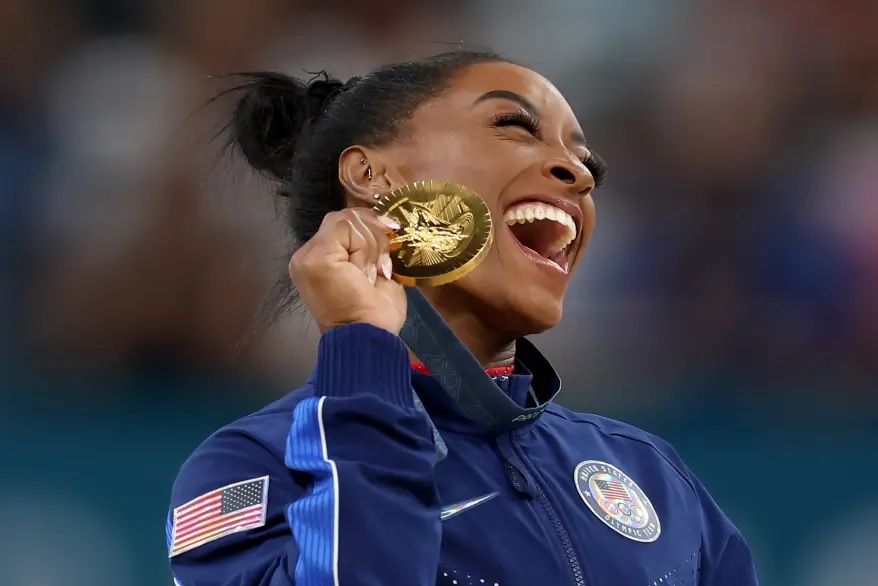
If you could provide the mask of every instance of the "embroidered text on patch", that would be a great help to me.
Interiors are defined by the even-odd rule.
[[[629,477],[616,466],[598,460],[588,460],[578,464],[574,472],[574,480],[581,498],[594,515],[610,528],[626,538],[643,543],[651,543],[657,540],[661,533],[661,524],[656,511],[650,500],[641,488]]]
[[[269,477],[266,476],[231,484],[204,494],[174,509],[173,516],[173,533],[169,553],[170,558],[225,536],[236,532],[263,526],[265,522]]]

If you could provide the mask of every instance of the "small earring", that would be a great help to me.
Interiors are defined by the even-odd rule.
[[[373,196],[373,199],[377,200],[381,199],[381,195],[379,193],[375,193]]]
[[[372,171],[370,166],[367,170],[367,176],[369,180],[372,180]]]

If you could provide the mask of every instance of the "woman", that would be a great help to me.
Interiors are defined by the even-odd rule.
[[[551,402],[561,383],[549,365],[523,337],[558,324],[568,279],[583,257],[596,218],[591,194],[604,176],[604,165],[586,142],[574,114],[558,90],[538,74],[490,53],[460,51],[386,67],[345,83],[322,79],[304,83],[276,74],[255,74],[244,87],[229,130],[252,167],[273,177],[289,203],[288,223],[298,243],[283,282],[292,284],[275,307],[280,312],[299,300],[309,310],[322,331],[316,368],[305,387],[215,433],[185,462],[173,487],[167,538],[175,580],[184,586],[378,585],[491,584],[506,586],[692,584],[742,586],[757,584],[752,559],[745,540],[667,443],[636,428],[597,416],[573,413]],[[376,199],[414,181],[442,179],[465,185],[483,197],[497,222],[495,241],[484,261],[470,274],[450,284],[421,292],[517,407],[532,409],[513,426],[488,426],[470,416],[417,361],[398,336],[407,316],[407,294],[390,277],[388,231],[398,226],[370,211]]]

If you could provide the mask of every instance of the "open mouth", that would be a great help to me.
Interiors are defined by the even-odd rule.
[[[577,227],[574,218],[568,213],[547,203],[534,201],[528,201],[516,204],[507,209],[504,215],[504,220],[521,246],[555,265],[564,272],[568,272],[571,247],[577,236]]]

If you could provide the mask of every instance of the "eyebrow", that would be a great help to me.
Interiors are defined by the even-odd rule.
[[[482,95],[474,101],[473,106],[488,100],[498,99],[510,101],[517,104],[534,117],[539,117],[539,113],[536,107],[529,101],[521,95],[511,91],[505,90],[492,90]]]
[[[539,118],[539,111],[529,100],[517,93],[506,90],[492,90],[482,95],[473,102],[474,106],[485,101],[498,99],[510,101],[517,104],[529,114],[535,118]],[[588,143],[582,131],[577,130],[570,133],[570,140],[582,147],[590,150]]]

